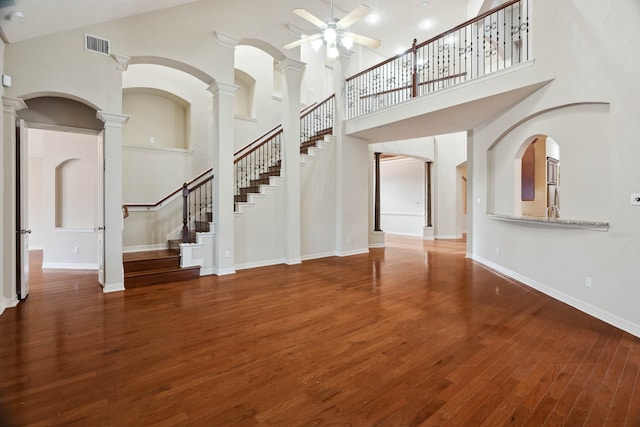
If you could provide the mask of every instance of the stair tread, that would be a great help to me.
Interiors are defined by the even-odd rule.
[[[152,270],[146,270],[130,272],[126,272],[124,275],[125,278],[139,277],[143,276],[147,276],[159,274],[164,274],[174,272],[185,272],[193,270],[198,270],[202,267],[198,266],[194,266],[184,267],[176,266],[174,267],[159,268]]]

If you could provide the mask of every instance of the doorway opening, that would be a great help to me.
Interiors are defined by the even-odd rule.
[[[65,98],[48,96],[25,100],[28,108],[18,112],[19,136],[17,143],[21,156],[17,156],[20,175],[17,180],[16,197],[19,202],[17,215],[20,228],[28,231],[25,237],[20,239],[17,260],[18,294],[22,300],[28,295],[30,253],[42,260],[41,268],[48,269],[89,270],[98,270],[102,253],[99,248],[100,242],[101,217],[100,213],[102,192],[100,188],[103,160],[100,145],[104,124],[96,118],[96,110],[80,102]]]

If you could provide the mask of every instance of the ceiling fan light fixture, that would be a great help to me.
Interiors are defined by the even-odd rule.
[[[321,38],[317,38],[319,39],[316,39],[311,42],[311,46],[314,51],[317,52],[320,50],[323,45],[323,39]]]
[[[352,37],[348,36],[345,36],[341,38],[341,42],[344,47],[349,50],[353,46],[354,40]]]
[[[337,38],[337,33],[335,29],[331,27],[327,27],[324,31],[323,36],[324,41],[328,44],[335,42]]]
[[[332,60],[334,60],[339,57],[339,52],[337,46],[335,42],[334,42],[327,45],[327,57]]]

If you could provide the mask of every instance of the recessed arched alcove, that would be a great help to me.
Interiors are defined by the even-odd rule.
[[[564,220],[592,220],[606,217],[606,201],[610,194],[605,190],[609,176],[605,160],[608,155],[608,146],[600,142],[607,140],[609,106],[602,103],[577,103],[558,106],[540,111],[515,123],[504,131],[487,150],[487,167],[486,171],[487,189],[487,213],[499,215],[533,217],[545,220],[549,217]],[[533,152],[535,173],[528,194],[523,194],[523,158],[532,145],[538,148]]]
[[[124,130],[124,139],[127,144],[142,145],[148,145],[183,149],[188,148],[189,142],[187,137],[188,129],[190,106],[189,102],[172,93],[155,88],[145,87],[133,87],[123,89],[123,113],[131,116]]]
[[[235,97],[235,115],[248,118],[254,117],[255,112],[254,103],[254,96],[256,81],[250,74],[238,69],[234,69],[234,82],[238,88]]]

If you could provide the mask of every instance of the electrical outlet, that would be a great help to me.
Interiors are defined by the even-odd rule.
[[[351,243],[351,239],[349,238],[347,238],[346,241],[347,244]]]
[[[79,247],[77,246],[74,247],[74,252],[75,254],[79,254]]]
[[[228,249],[225,253],[225,257],[228,258],[230,258],[230,252]]]
[[[496,254],[498,254],[499,256],[500,252],[500,248],[498,247],[496,247]]]
[[[149,142],[151,143],[155,143],[155,138],[156,137],[152,136],[149,138]]]
[[[591,288],[592,286],[592,281],[591,277],[587,276],[586,275],[585,281],[585,285],[587,288]]]

